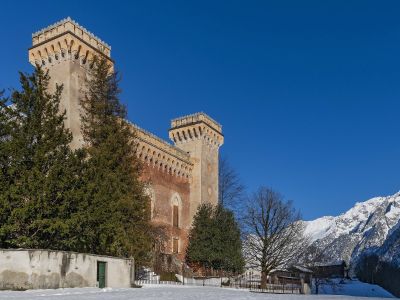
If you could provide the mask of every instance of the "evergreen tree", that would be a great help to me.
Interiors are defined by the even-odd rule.
[[[215,209],[214,220],[213,224],[216,227],[217,235],[214,241],[214,251],[213,268],[235,273],[242,273],[245,264],[242,251],[242,247],[241,234],[238,223],[236,221],[232,211],[223,207],[222,205],[218,205]]]
[[[86,210],[86,217],[81,219],[82,223],[77,229],[80,233],[82,251],[111,255],[128,257],[133,256],[137,263],[145,262],[150,258],[151,242],[149,233],[150,227],[149,223],[150,215],[149,207],[150,201],[145,192],[144,184],[139,180],[141,169],[136,153],[135,134],[131,125],[126,122],[126,110],[119,100],[118,78],[109,62],[104,58],[95,60],[88,78],[85,97],[81,99],[82,111],[81,115],[83,136],[88,157],[83,177],[85,184],[82,193],[84,199],[81,204],[82,209]]]
[[[372,252],[364,252],[360,257],[357,263],[355,270],[356,275],[358,279],[362,281],[367,283],[376,284],[382,287],[394,295],[398,297],[400,296],[400,267],[394,262],[387,261],[386,259],[381,257],[377,254]]]
[[[8,99],[7,98],[3,98],[4,92],[5,91],[0,91],[0,142],[2,146],[4,142],[7,135],[9,135],[10,128],[9,115],[8,110],[9,108],[7,104],[8,103]],[[5,153],[0,152],[3,154]]]
[[[5,188],[6,172],[8,168],[8,156],[5,147],[6,143],[11,131],[10,117],[9,108],[7,104],[9,99],[3,97],[4,92],[0,90],[0,191]]]
[[[9,168],[9,152],[7,151],[8,141],[10,135],[11,129],[10,115],[7,98],[2,98],[4,92],[0,92],[0,242],[1,240],[1,234],[2,224],[5,224],[10,216],[10,212],[8,207],[8,203],[3,200],[1,196],[9,187],[9,178],[8,174]]]
[[[209,204],[202,204],[199,207],[193,221],[193,225],[189,235],[189,242],[186,254],[186,259],[189,264],[193,266],[198,266],[209,269],[221,270],[231,272],[243,272],[244,262],[242,251],[242,246],[240,236],[240,230],[232,212],[219,205],[216,208]]]
[[[186,252],[186,260],[189,265],[195,266],[199,266],[207,269],[212,267],[213,255],[214,257],[213,249],[215,245],[216,240],[214,239],[217,235],[214,224],[213,218],[214,208],[209,204],[203,204],[198,207],[195,217],[194,217],[192,227],[189,234],[189,241],[188,246]]]
[[[0,154],[1,173],[0,184],[0,247],[47,248],[62,249],[64,239],[71,230],[66,224],[66,220],[70,215],[73,209],[71,192],[76,181],[72,172],[72,161],[75,161],[74,154],[68,146],[72,139],[71,133],[64,127],[65,112],[61,114],[59,108],[62,86],[57,86],[54,93],[48,93],[49,75],[38,67],[32,75],[20,74],[21,91],[14,91],[9,99],[1,101],[0,123],[1,121]]]

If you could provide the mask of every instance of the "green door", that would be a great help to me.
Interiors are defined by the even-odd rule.
[[[99,284],[99,288],[105,288],[106,284],[106,262],[102,262],[98,261],[97,264],[97,280]]]

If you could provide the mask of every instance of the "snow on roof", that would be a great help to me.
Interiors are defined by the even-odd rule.
[[[305,273],[313,273],[313,271],[305,267],[296,265],[291,266],[286,268],[280,268],[271,270],[270,273],[279,272],[291,272],[291,268],[297,269],[299,271]]]
[[[307,268],[302,266],[296,266],[298,265],[292,267],[295,268],[303,272],[308,273],[313,273],[313,271]]]
[[[341,266],[343,264],[347,265],[345,261],[334,261],[327,263],[328,262],[324,262],[316,263],[313,265],[316,267],[324,267]]]

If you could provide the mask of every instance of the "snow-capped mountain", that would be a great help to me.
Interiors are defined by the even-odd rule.
[[[400,262],[400,244],[399,240],[400,234],[400,192],[390,196],[373,198],[364,202],[358,203],[352,208],[343,214],[336,217],[324,217],[311,221],[304,222],[306,226],[305,231],[315,246],[326,250],[330,261],[335,261],[344,260],[351,263],[355,262],[360,253],[364,251],[379,251],[383,255],[393,255],[393,250],[397,253]]]

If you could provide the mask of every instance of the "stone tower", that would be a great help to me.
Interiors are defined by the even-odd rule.
[[[175,119],[171,121],[171,128],[169,131],[169,136],[176,146],[189,154],[193,164],[192,178],[190,184],[190,211],[191,219],[195,214],[198,206],[203,203],[218,204],[218,170],[219,148],[224,143],[224,138],[222,134],[222,126],[204,113],[197,113],[195,114],[186,116]]]
[[[37,32],[32,35],[32,46],[29,50],[29,60],[31,64],[42,66],[45,70],[49,70],[49,74],[51,78],[49,89],[54,92],[56,84],[63,84],[63,90],[61,102],[61,109],[66,111],[66,127],[70,129],[73,135],[72,148],[77,148],[82,145],[82,139],[80,117],[80,100],[82,96],[82,92],[88,72],[94,57],[106,57],[112,63],[110,56],[111,47],[78,24],[69,18],[67,18],[44,29]]]

